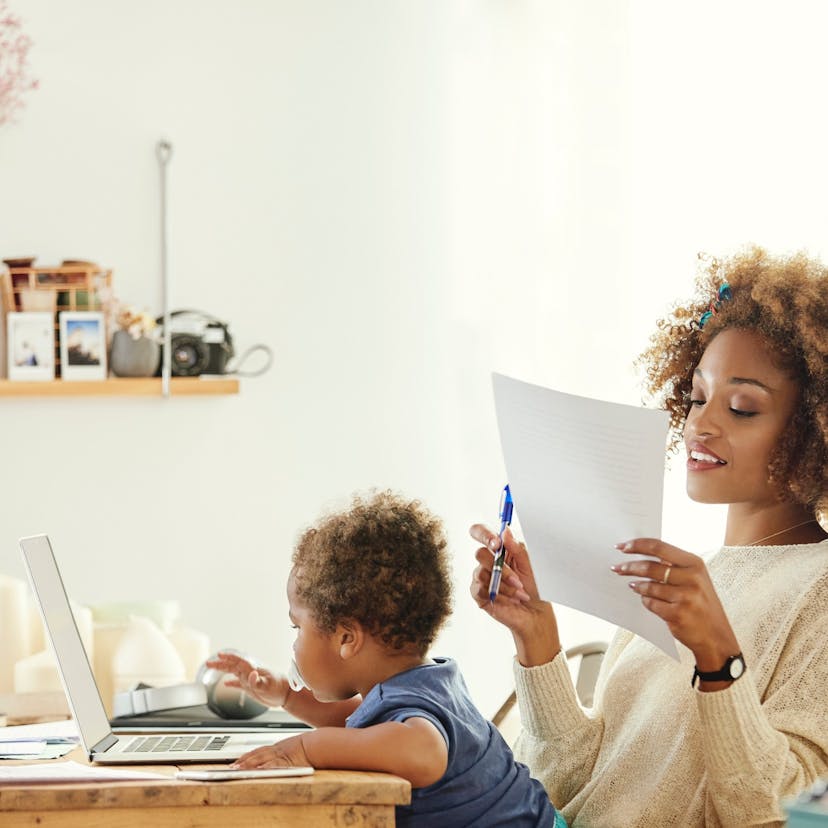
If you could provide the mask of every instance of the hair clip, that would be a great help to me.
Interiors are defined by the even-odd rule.
[[[709,307],[701,316],[697,322],[699,329],[702,329],[712,316],[717,315],[722,302],[732,299],[732,291],[726,280],[718,289],[716,299],[711,301]]]

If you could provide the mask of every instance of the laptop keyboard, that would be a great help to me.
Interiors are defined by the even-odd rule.
[[[230,738],[230,734],[221,736],[204,735],[200,736],[193,735],[173,736],[147,736],[137,737],[132,740],[127,748],[127,752],[145,752],[150,753],[159,752],[220,751]]]

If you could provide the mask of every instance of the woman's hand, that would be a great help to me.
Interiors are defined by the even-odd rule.
[[[500,538],[483,524],[474,524],[470,530],[470,535],[483,546],[476,551],[477,566],[474,572],[470,591],[475,602],[490,615],[511,630],[516,646],[518,659],[523,666],[536,666],[551,661],[561,650],[554,612],[550,603],[540,600],[537,587],[526,547],[515,539],[508,527],[502,539],[506,549],[506,561],[503,568],[499,592],[494,602],[489,599],[489,587],[495,554],[500,548]]]
[[[242,755],[230,766],[235,769],[248,769],[282,767],[304,767],[311,766],[302,743],[303,735],[297,735],[280,741],[274,744],[257,748]]]
[[[623,554],[645,555],[660,559],[627,561],[611,566],[612,570],[620,575],[633,578],[628,586],[640,596],[644,606],[665,621],[672,635],[694,653],[698,669],[706,672],[720,669],[728,657],[740,652],[739,644],[713,585],[706,566],[701,558],[657,539],[638,538],[616,545]],[[726,686],[726,682],[708,684]]]
[[[240,688],[262,703],[272,707],[283,707],[290,692],[290,688],[287,678],[282,675],[276,675],[263,668],[257,668],[244,658],[236,654],[228,652],[219,652],[216,657],[206,662],[206,666],[235,675],[236,679],[225,679],[225,686]]]

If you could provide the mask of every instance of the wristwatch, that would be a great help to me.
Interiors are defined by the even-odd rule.
[[[735,681],[744,674],[746,667],[744,659],[741,653],[727,658],[723,666],[719,670],[710,672],[701,672],[696,665],[691,682],[691,686],[695,687],[697,679],[704,681]]]

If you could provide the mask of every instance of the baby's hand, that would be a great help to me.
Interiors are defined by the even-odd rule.
[[[225,652],[219,652],[216,657],[206,662],[206,666],[212,668],[235,675],[236,679],[224,679],[225,686],[240,688],[262,703],[272,707],[283,707],[290,691],[289,683],[286,676],[274,674],[263,668],[254,667],[251,663],[242,657],[233,653]]]
[[[273,745],[260,747],[253,750],[239,757],[230,767],[234,768],[248,769],[278,767],[305,767],[310,765],[303,743],[303,735],[297,735],[280,741]]]

